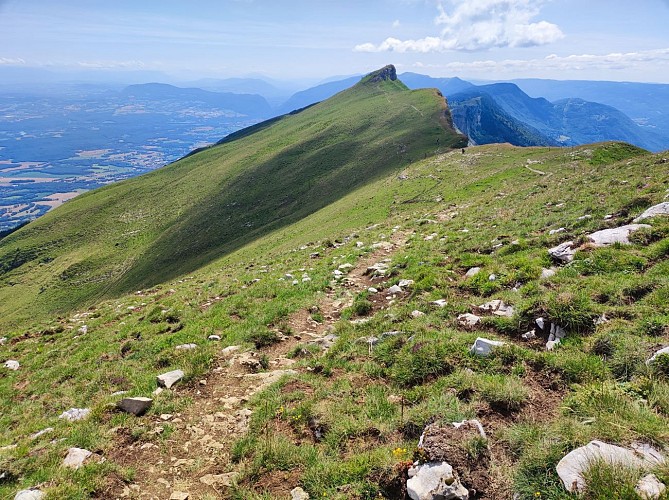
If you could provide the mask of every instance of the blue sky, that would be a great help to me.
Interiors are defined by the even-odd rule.
[[[473,79],[508,79],[525,77],[669,82],[669,0],[437,0],[61,0],[0,0],[0,65],[64,70],[117,71],[160,71],[177,78],[226,77],[262,74],[279,79],[314,78],[365,73],[391,62],[401,71],[411,71],[438,76],[456,76]]]

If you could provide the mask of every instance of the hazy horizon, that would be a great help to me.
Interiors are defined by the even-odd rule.
[[[575,0],[372,0],[362,3],[351,0],[312,2],[304,0],[273,2],[266,0],[202,0],[195,5],[174,0],[134,2],[127,0],[113,2],[72,0],[64,4],[37,0],[26,2],[0,0],[0,67],[27,72],[34,68],[84,78],[117,79],[121,76],[154,75],[168,81],[193,81],[204,78],[259,77],[311,85],[334,75],[364,74],[392,62],[400,73],[409,71],[432,76],[494,81],[527,78],[571,80],[597,80],[669,83],[669,38],[665,28],[669,19],[669,0],[647,0],[642,8],[633,9],[623,0],[579,2]]]

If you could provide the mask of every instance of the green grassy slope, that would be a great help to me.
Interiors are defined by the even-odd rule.
[[[314,498],[393,498],[392,480],[411,457],[424,424],[479,417],[489,434],[488,442],[463,442],[477,471],[485,471],[488,498],[569,498],[556,477],[555,464],[566,452],[595,438],[623,445],[638,440],[662,446],[669,442],[669,387],[667,366],[647,367],[644,362],[653,351],[669,344],[669,221],[661,218],[649,221],[653,228],[638,235],[632,245],[598,249],[586,248],[548,280],[539,279],[542,268],[552,265],[545,249],[570,239],[578,241],[592,231],[629,222],[647,206],[663,201],[669,182],[662,155],[651,155],[624,144],[600,144],[573,149],[484,146],[428,158],[356,189],[296,223],[278,229],[214,261],[188,278],[94,305],[93,309],[51,320],[44,326],[26,320],[0,349],[0,359],[19,359],[22,369],[0,375],[0,448],[16,443],[17,447],[0,451],[0,470],[10,473],[0,484],[0,497],[11,497],[18,489],[39,484],[54,498],[87,498],[112,475],[130,483],[141,480],[131,466],[111,461],[70,472],[59,465],[68,446],[84,447],[107,455],[127,438],[164,445],[175,430],[168,425],[160,437],[150,431],[160,414],[180,412],[191,403],[181,392],[161,394],[146,417],[138,419],[112,411],[113,391],[127,390],[134,395],[148,395],[155,388],[155,374],[181,367],[194,389],[222,346],[242,343],[249,348],[258,335],[267,336],[295,311],[317,305],[339,264],[365,258],[372,243],[388,237],[395,226],[405,233],[408,244],[394,255],[386,288],[404,278],[416,281],[409,291],[364,324],[336,323],[337,344],[327,355],[298,358],[299,392],[282,383],[255,399],[251,432],[236,444],[233,456],[246,467],[236,498],[273,498],[258,485],[288,469]],[[569,336],[555,352],[545,352],[544,339],[528,343],[519,338],[539,315],[566,326]],[[492,298],[503,299],[517,310],[513,318],[486,317],[475,331],[458,326],[456,316]],[[512,345],[490,358],[481,360],[467,353],[477,335],[502,340]],[[310,433],[307,421],[312,417],[329,426],[324,442],[295,441],[293,433]],[[72,406],[93,408],[90,420],[66,424],[56,416]],[[380,343],[373,351],[358,338],[393,330],[405,333]],[[313,281],[294,285],[280,277],[306,267]],[[586,498],[612,498],[600,480]],[[55,431],[34,441],[29,435],[48,426]],[[175,351],[176,344],[199,343],[196,351]],[[627,491],[637,478],[612,483]],[[473,265],[483,270],[471,279],[463,275]],[[325,239],[347,241],[337,249],[326,245]],[[213,332],[223,336],[220,344],[204,340]],[[669,480],[668,467],[654,471],[663,481]],[[283,429],[268,441],[262,429]],[[446,298],[445,308],[433,308],[431,301]],[[596,325],[592,320],[604,314],[610,322]],[[422,310],[426,316],[413,318],[412,310]],[[88,325],[88,334],[77,332],[81,324]],[[288,425],[279,425],[296,415],[302,416]],[[550,229],[566,228],[551,236]],[[317,250],[322,258],[309,258]]]
[[[453,131],[445,102],[436,90],[409,91],[400,81],[377,77],[384,71],[367,76],[356,86],[304,111],[276,121],[269,126],[191,156],[149,174],[85,194],[0,241],[0,313],[5,323],[26,317],[62,311],[107,297],[160,283],[192,271],[276,229],[290,225],[360,187],[411,162],[463,143],[463,138]]]

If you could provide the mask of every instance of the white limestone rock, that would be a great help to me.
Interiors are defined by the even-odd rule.
[[[141,416],[152,406],[153,400],[149,398],[143,397],[132,397],[130,398],[125,398],[117,403],[117,407],[121,410],[127,413],[130,413],[137,416]]]
[[[586,484],[583,474],[594,462],[602,461],[612,466],[636,469],[651,468],[664,461],[664,457],[651,447],[645,446],[645,452],[636,452],[629,449],[595,440],[582,447],[573,450],[561,459],[556,468],[558,475],[567,491],[575,493],[581,493],[585,490]]]
[[[183,378],[185,374],[182,370],[175,370],[162,374],[157,377],[157,382],[159,386],[164,387],[169,389]]]
[[[198,347],[197,344],[191,343],[187,344],[185,344],[179,345],[174,348],[177,350],[192,350],[197,348]]]
[[[505,345],[505,343],[501,341],[496,341],[478,337],[470,349],[470,353],[480,356],[485,357],[489,355],[493,352],[495,348]]]
[[[548,269],[544,268],[543,267],[540,279],[544,280],[549,279],[555,275],[557,271],[553,268]]]
[[[394,285],[389,288],[388,288],[387,292],[391,294],[396,294],[401,293],[403,292],[402,288],[398,285]]]
[[[479,316],[469,313],[458,315],[457,320],[460,325],[468,328],[472,328],[479,324],[481,320]]]
[[[504,317],[512,317],[515,311],[513,307],[504,303],[502,300],[493,300],[479,306],[478,305],[478,309],[483,312],[490,313],[497,316]]]
[[[62,464],[64,467],[71,468],[76,470],[83,466],[85,461],[92,455],[92,452],[88,450],[74,447],[68,449],[68,452]]]
[[[559,245],[548,250],[549,255],[554,259],[562,263],[568,263],[572,261],[576,252],[576,248],[572,248],[575,242],[571,241],[567,241]]]
[[[469,499],[469,494],[467,490],[454,475],[452,467],[447,462],[430,462],[410,468],[408,472],[409,476],[407,483],[407,493],[412,500],[440,500],[444,499],[465,500]]]
[[[665,347],[655,352],[652,357],[647,360],[646,363],[648,365],[652,364],[659,356],[664,355],[669,355],[669,347]]]
[[[656,500],[660,498],[666,490],[666,486],[653,474],[648,474],[640,479],[635,487],[635,491],[642,500]]]
[[[44,498],[45,494],[38,489],[30,489],[26,490],[22,490],[16,493],[13,500],[41,500]]]
[[[20,366],[19,362],[15,360],[8,360],[4,363],[4,367],[10,370],[15,371],[19,370]]]
[[[646,224],[631,224],[616,228],[601,230],[587,236],[589,240],[594,246],[601,247],[611,245],[617,243],[626,245],[630,244],[629,237],[631,234],[641,229],[647,228],[651,228],[651,226]]]
[[[415,310],[411,312],[411,317],[414,318],[419,318],[425,316],[425,312],[424,314],[423,312],[418,310]]]
[[[439,299],[434,301],[433,300],[432,304],[440,308],[446,307],[445,306],[448,304],[447,300],[443,299]]]
[[[310,495],[300,487],[297,487],[290,491],[291,496],[291,500],[308,500],[310,499]]]
[[[60,414],[58,418],[67,420],[71,422],[80,420],[84,419],[90,415],[91,410],[87,408],[81,409],[76,408],[72,408]]]
[[[657,205],[650,207],[639,216],[632,222],[636,222],[657,216],[669,216],[669,202],[664,202]]]
[[[406,288],[411,286],[414,284],[414,280],[406,279],[404,279],[399,281],[398,286],[402,288]]]
[[[481,272],[481,268],[479,267],[472,267],[465,273],[465,277],[467,278],[471,278],[475,276],[480,272]]]

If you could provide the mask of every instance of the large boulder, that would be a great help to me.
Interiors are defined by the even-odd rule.
[[[412,500],[442,500],[451,499],[466,500],[470,497],[468,491],[454,475],[452,467],[447,462],[431,462],[411,467],[408,472],[409,478],[407,482],[407,493]]]
[[[669,202],[664,202],[657,205],[650,207],[633,221],[636,222],[657,216],[669,216]]]
[[[583,474],[587,471],[589,467],[598,462],[603,462],[611,466],[638,469],[652,468],[664,462],[664,458],[658,451],[647,445],[640,445],[633,450],[595,440],[583,446],[572,451],[561,459],[556,468],[558,475],[567,491],[582,493],[586,487],[586,482]]]
[[[616,243],[623,244],[630,244],[629,237],[631,234],[639,230],[647,228],[651,228],[651,226],[646,224],[631,224],[620,227],[602,230],[588,235],[589,242],[598,247],[611,245]]]

